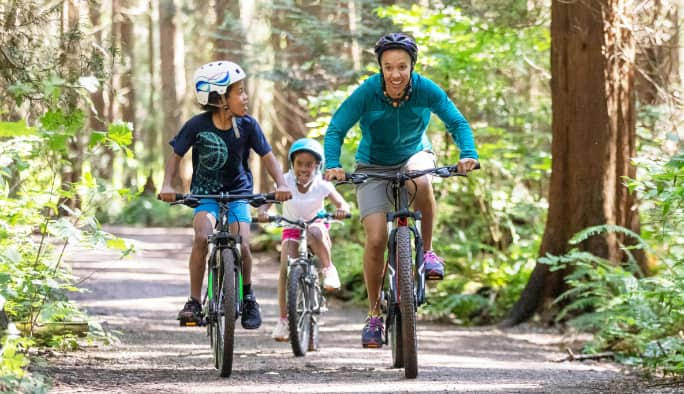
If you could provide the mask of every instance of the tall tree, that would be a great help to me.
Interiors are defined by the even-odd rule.
[[[176,27],[176,23],[175,19],[176,11],[174,0],[161,0],[159,4],[159,17],[160,37],[164,37],[167,39],[160,39],[160,51],[161,67],[160,71],[161,81],[161,99],[162,103],[161,108],[162,114],[163,142],[166,146],[165,155],[172,154],[171,147],[166,143],[170,141],[180,128],[180,115],[181,115],[176,87],[176,71],[175,66],[176,51],[175,47]],[[179,176],[178,179],[174,180],[174,185],[178,191],[183,190],[182,183]]]
[[[120,85],[122,93],[122,108],[121,112],[122,118],[125,122],[135,123],[135,88],[133,84],[135,69],[135,36],[133,32],[134,23],[132,19],[131,8],[133,4],[131,0],[121,0],[120,16],[121,58],[121,63],[123,67],[121,71],[121,78]],[[134,135],[136,139],[140,138],[141,129],[135,128]]]
[[[577,232],[589,226],[608,224],[621,225],[639,233],[638,213],[634,196],[624,187],[622,177],[636,175],[630,160],[635,153],[634,64],[634,41],[629,26],[633,17],[629,2],[614,0],[591,0],[571,2],[552,1],[551,45],[552,95],[552,173],[550,183],[548,217],[539,255],[560,255],[568,251],[568,240]],[[551,272],[546,264],[537,263],[525,288],[503,325],[512,325],[524,321],[537,311],[549,311],[549,302],[563,292],[565,271]],[[625,241],[619,234],[591,237],[581,245],[582,249],[615,262],[620,262],[623,258],[619,243]]]
[[[64,1],[63,16],[63,28],[61,37],[64,72],[68,84],[76,85],[78,79],[81,75],[81,67],[80,63],[81,51],[80,45],[79,0]],[[62,166],[62,187],[66,190],[70,190],[73,184],[79,182],[82,174],[83,154],[82,130],[77,130],[73,136],[69,139],[68,154],[69,163]],[[80,103],[79,96],[75,90],[67,90],[65,94],[67,113],[78,111]],[[75,192],[72,197],[63,202],[72,209],[80,207],[80,203]]]

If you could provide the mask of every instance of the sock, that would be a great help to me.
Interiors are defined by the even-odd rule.
[[[250,294],[251,290],[251,284],[244,284],[243,287],[243,297],[244,297],[249,294]]]

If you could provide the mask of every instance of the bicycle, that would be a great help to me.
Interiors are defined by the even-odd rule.
[[[383,342],[391,345],[393,367],[398,368],[404,367],[405,377],[412,379],[417,377],[418,370],[416,324],[416,312],[418,307],[425,303],[426,276],[423,263],[422,239],[420,232],[422,214],[418,211],[411,211],[409,195],[406,183],[421,176],[430,174],[444,178],[455,176],[468,176],[458,172],[457,166],[446,166],[429,169],[400,172],[393,174],[355,173],[347,174],[347,180],[338,183],[360,184],[370,179],[388,180],[394,209],[386,214],[388,238],[387,245],[387,258],[384,269],[380,303],[381,309],[385,314],[386,329]],[[415,255],[412,257],[412,237]],[[413,219],[413,225],[408,221]]]
[[[213,199],[219,204],[219,215],[213,232],[208,239],[209,250],[207,262],[207,286],[203,300],[203,316],[200,325],[205,325],[213,352],[214,367],[219,370],[221,377],[229,377],[232,373],[235,322],[242,314],[243,291],[242,274],[242,264],[240,248],[241,240],[240,234],[231,233],[229,223],[229,202],[246,199],[254,208],[267,203],[277,203],[274,193],[264,194],[240,194],[221,193],[208,195],[190,194],[176,194],[176,201],[169,204],[174,205],[182,204],[193,208],[199,205],[201,199]],[[196,326],[195,321],[183,319],[179,322],[181,326]]]
[[[325,296],[321,290],[320,279],[313,254],[308,247],[308,229],[311,224],[317,221],[329,223],[335,219],[335,215],[327,212],[322,212],[309,220],[291,220],[279,215],[269,216],[267,220],[281,227],[283,222],[293,225],[300,229],[298,252],[297,256],[288,258],[287,292],[286,294],[290,340],[294,355],[298,357],[304,356],[307,351],[315,351],[319,349],[319,319],[321,313],[327,311]],[[346,218],[352,217],[349,214]]]

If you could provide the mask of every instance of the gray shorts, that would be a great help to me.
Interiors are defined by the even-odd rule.
[[[377,179],[368,179],[367,181],[356,186],[356,192],[361,221],[370,214],[388,212],[394,209],[389,182]],[[434,153],[430,151],[422,151],[413,155],[404,163],[394,166],[385,166],[357,163],[355,172],[377,173],[393,175],[399,171],[428,169],[436,167],[436,161]]]

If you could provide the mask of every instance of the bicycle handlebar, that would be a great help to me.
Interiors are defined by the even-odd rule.
[[[327,212],[318,214],[309,220],[291,220],[279,215],[268,215],[268,222],[272,222],[278,224],[281,222],[285,222],[298,227],[303,228],[318,220],[323,219],[326,223],[336,219],[335,214]],[[253,222],[259,222],[259,217],[252,217]],[[346,219],[351,218],[351,214],[347,214],[344,218]]]
[[[265,204],[276,203],[280,203],[280,201],[276,200],[274,192],[269,193],[247,194],[240,194],[222,193],[224,192],[217,194],[186,194],[176,193],[174,202],[168,203],[171,205],[177,205],[182,204],[193,208],[199,205],[201,199],[213,199],[220,203],[228,203],[233,201],[244,200],[248,201],[251,206],[258,207]]]
[[[414,170],[392,174],[364,173],[360,172],[354,173],[345,173],[346,178],[345,181],[336,182],[336,185],[345,184],[358,184],[366,182],[370,178],[379,179],[389,181],[405,181],[429,174],[445,178],[453,176],[457,176],[468,177],[467,173],[459,173],[457,164],[450,166],[445,166],[421,170]],[[480,169],[479,163],[475,166],[475,170]]]

